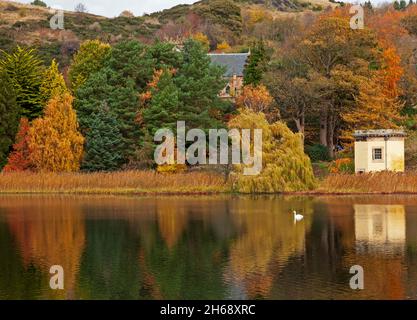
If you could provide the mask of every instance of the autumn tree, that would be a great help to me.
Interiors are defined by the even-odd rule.
[[[236,106],[239,108],[246,108],[250,109],[255,112],[262,112],[266,114],[269,121],[275,121],[279,116],[279,111],[273,106],[274,100],[267,88],[263,85],[254,86],[252,85],[248,85],[243,87],[241,94],[237,97],[236,102]]]
[[[210,42],[208,38],[205,34],[201,32],[196,32],[192,37],[194,40],[200,42],[203,46],[205,48],[208,50],[209,50],[210,44]]]
[[[354,107],[355,103],[354,97],[358,94],[357,84],[361,77],[372,78],[374,71],[381,68],[382,61],[376,36],[370,29],[351,30],[348,17],[326,16],[318,19],[311,29],[295,48],[295,59],[299,65],[304,65],[305,70],[299,73],[298,77],[307,78],[309,83],[313,90],[309,90],[313,95],[312,102],[317,101],[313,105],[314,114],[318,115],[320,143],[328,148],[332,157],[334,150],[334,146],[337,141],[337,136],[342,123],[341,114]]]
[[[128,10],[125,10],[121,12],[119,16],[120,17],[130,18],[134,18],[135,17],[133,13],[132,12]]]
[[[0,169],[4,166],[11,147],[13,143],[16,133],[18,127],[19,111],[18,106],[16,102],[16,97],[14,89],[9,77],[6,72],[0,69]]]
[[[86,81],[91,74],[100,70],[103,65],[103,61],[111,49],[109,45],[102,42],[98,40],[87,40],[81,44],[80,48],[74,56],[71,63],[68,73],[72,91],[76,92],[81,85]]]
[[[249,109],[241,109],[239,114],[229,122],[229,128],[246,129],[262,129],[262,169],[259,175],[243,175],[242,170],[247,165],[236,165],[234,173],[236,178],[235,185],[236,191],[244,193],[267,193],[308,190],[314,188],[316,183],[309,157],[304,152],[304,148],[301,135],[292,133],[285,123],[279,121],[272,124],[268,123],[263,113],[256,113]],[[251,143],[252,152],[256,152],[253,148],[253,143]]]
[[[2,56],[0,60],[0,66],[7,74],[13,86],[16,96],[16,101],[19,107],[21,116],[25,116],[30,120],[35,118],[41,115],[43,107],[41,102],[40,89],[44,72],[41,60],[38,58],[35,49],[30,49],[22,48],[18,46],[13,52],[9,53],[1,50]]]
[[[398,124],[401,119],[400,114],[400,110],[402,106],[396,98],[381,93],[385,90],[376,76],[374,80],[364,79],[359,84],[359,95],[355,97],[355,107],[348,112],[342,114],[342,118],[346,124],[345,129],[342,133],[341,137],[346,143],[353,142],[353,138],[352,135],[354,130],[379,129],[394,129],[398,128]]]
[[[45,71],[42,82],[40,88],[41,104],[46,105],[49,100],[54,97],[58,95],[63,95],[67,90],[64,78],[58,69],[58,65],[54,59],[49,68]]]
[[[231,48],[229,44],[225,41],[222,42],[217,44],[217,46],[216,51],[219,52],[228,52]]]
[[[13,151],[9,155],[7,163],[3,170],[4,172],[21,171],[30,170],[32,166],[31,165],[30,157],[29,140],[29,122],[27,118],[21,118],[18,131],[16,137],[15,142],[13,146]]]
[[[79,170],[81,160],[83,152],[84,137],[78,132],[78,124],[76,114],[72,106],[73,98],[69,93],[65,93],[61,96],[56,96],[50,100],[44,112],[44,116],[33,121],[32,125],[29,131],[29,146],[31,150],[30,160],[36,170],[40,171],[61,172],[70,172]]]

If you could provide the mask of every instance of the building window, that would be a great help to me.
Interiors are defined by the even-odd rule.
[[[373,148],[373,150],[372,159],[378,161],[378,160],[382,160],[383,158],[382,152],[382,148]]]
[[[231,91],[230,83],[229,85],[228,83],[225,89],[225,93],[228,95],[230,95]]]

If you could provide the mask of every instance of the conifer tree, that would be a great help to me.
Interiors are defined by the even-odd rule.
[[[11,147],[13,143],[16,133],[18,126],[19,113],[18,106],[16,102],[16,97],[14,89],[6,72],[0,69],[0,169],[4,166]]]
[[[4,69],[8,75],[15,91],[17,103],[20,109],[20,114],[26,117],[30,120],[35,118],[41,115],[43,107],[41,101],[40,92],[40,88],[44,71],[41,60],[36,55],[36,51],[33,49],[25,49],[18,46],[11,54],[1,51],[4,56],[0,60],[0,68]]]
[[[49,100],[54,97],[58,95],[63,95],[67,90],[64,78],[58,69],[58,65],[54,59],[49,68],[45,71],[42,83],[41,84],[40,88],[41,104],[46,105]]]
[[[262,41],[257,41],[253,46],[248,60],[247,65],[244,71],[244,84],[247,85],[251,84],[256,86],[260,84],[261,81],[266,70],[266,66],[268,58],[265,46]]]
[[[205,51],[203,46],[198,42],[190,39],[186,41],[184,46],[182,64],[176,73],[174,79],[174,83],[178,89],[181,107],[178,112],[177,118],[186,122],[186,126],[190,128],[200,128],[202,129],[215,128],[223,126],[222,121],[224,116],[231,104],[219,98],[218,93],[225,87],[225,81],[223,78],[223,71],[220,67],[211,65],[210,60]]]
[[[158,129],[163,128],[168,128],[174,131],[176,130],[176,122],[179,120],[184,120],[179,118],[180,104],[179,95],[179,91],[174,83],[172,73],[166,69],[159,78],[155,88],[152,88],[150,92],[151,96],[149,106],[144,108],[142,115],[144,123],[149,134],[153,136]]]
[[[85,155],[82,164],[82,169],[88,171],[108,171],[117,170],[120,166],[123,160],[122,143],[123,138],[119,129],[120,125],[115,116],[106,105],[103,105],[91,119],[90,128],[86,135]]]
[[[103,66],[104,61],[111,49],[110,45],[102,42],[98,40],[87,40],[81,44],[80,48],[74,56],[71,63],[68,74],[69,77],[71,90],[75,93],[82,84],[84,84],[91,74],[100,70]]]
[[[34,120],[29,131],[29,147],[31,151],[30,160],[36,170],[40,171],[59,172],[71,172],[79,169],[83,151],[84,138],[78,130],[78,124],[76,114],[72,107],[73,98],[69,93],[65,93],[61,96],[56,96],[50,100],[44,112],[44,116]]]
[[[85,135],[91,127],[93,119],[92,115],[98,113],[103,103],[107,105],[112,114],[116,117],[122,137],[123,158],[125,162],[132,154],[138,144],[140,133],[140,129],[139,124],[135,121],[139,107],[139,100],[137,91],[135,89],[135,85],[133,80],[109,68],[105,67],[98,72],[91,75],[87,81],[77,90],[76,109],[79,120],[81,130]]]

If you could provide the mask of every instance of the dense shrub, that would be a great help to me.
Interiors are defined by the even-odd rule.
[[[323,145],[319,144],[316,144],[312,145],[308,145],[304,148],[306,153],[310,158],[312,162],[324,161],[328,161],[330,160],[329,151],[327,147]]]

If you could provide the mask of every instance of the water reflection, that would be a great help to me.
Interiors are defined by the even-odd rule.
[[[417,298],[417,201],[411,197],[248,197],[229,196],[209,197],[166,197],[144,198],[118,197],[75,197],[5,196],[0,199],[0,299],[251,299],[360,299],[369,298],[394,299]],[[365,272],[365,291],[352,291],[349,287],[349,267],[355,264],[363,265]],[[55,264],[63,265],[65,272],[65,291],[49,290],[49,267]],[[306,216],[302,222],[294,223],[291,213],[295,209]]]

